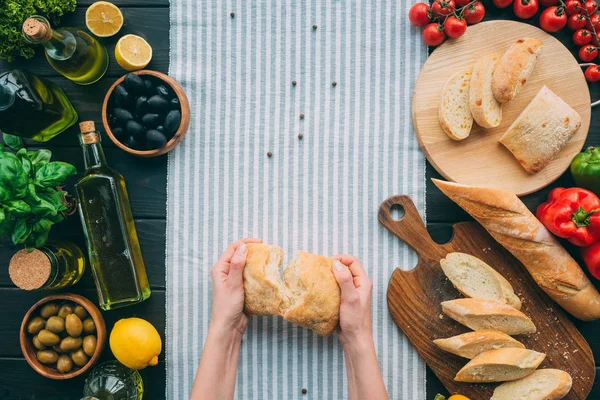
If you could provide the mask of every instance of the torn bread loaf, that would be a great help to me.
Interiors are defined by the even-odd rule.
[[[455,336],[450,338],[433,340],[434,343],[443,350],[461,357],[471,359],[484,352],[502,348],[526,348],[523,344],[510,336],[500,331],[493,329],[484,329]]]
[[[473,118],[469,104],[469,97],[472,69],[469,68],[452,75],[443,88],[438,113],[440,125],[444,131],[451,139],[459,141],[468,137],[471,131],[473,123]]]
[[[340,289],[331,270],[334,261],[329,258],[300,251],[284,271],[285,282],[281,279],[280,270],[283,260],[283,249],[273,245],[252,243],[247,245],[248,251],[246,264],[243,275],[244,279],[245,301],[244,311],[248,314],[257,315],[278,315],[291,322],[308,328],[323,336],[331,335],[338,325],[340,301]]]
[[[515,381],[503,383],[495,389],[491,400],[560,400],[568,394],[572,386],[572,378],[567,372],[556,369],[541,369],[536,371],[524,378]]]
[[[511,381],[523,378],[533,373],[546,357],[545,354],[531,350],[514,348],[501,348],[503,349],[491,350],[480,354],[467,363],[456,375],[455,380],[461,382],[500,382]]]
[[[440,260],[440,265],[444,273],[452,283],[457,290],[467,297],[493,300],[498,302],[507,304],[517,309],[521,309],[521,302],[517,295],[515,295],[512,285],[500,274],[487,264],[478,258],[468,254],[455,252],[456,253],[449,253],[444,259]]]
[[[441,302],[442,311],[451,318],[473,330],[495,329],[510,335],[527,334],[537,332],[532,320],[520,311],[508,305],[490,300],[466,298]]]
[[[470,109],[475,122],[480,126],[484,128],[491,128],[496,127],[500,124],[502,117],[502,111],[501,104],[496,101],[491,89],[492,73],[499,59],[498,54],[490,54],[478,58],[473,67],[470,88],[469,99]]]
[[[528,173],[534,174],[540,171],[548,165],[565,146],[581,125],[581,118],[579,114],[545,85],[510,126],[499,140],[514,156]]]

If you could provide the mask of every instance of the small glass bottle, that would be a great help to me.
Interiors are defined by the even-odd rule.
[[[109,59],[107,50],[95,39],[82,30],[75,28],[60,28],[53,31],[48,20],[41,16],[36,15],[25,20],[22,28],[24,36],[29,43],[42,44],[45,48],[46,57],[51,66],[58,72],[75,83],[83,85],[91,84],[99,80],[105,73],[108,67]]]
[[[144,391],[142,378],[138,371],[129,369],[116,361],[107,361],[95,367],[85,380],[82,400],[86,399],[109,400],[142,400]]]
[[[24,249],[17,252],[11,259],[9,265],[9,274],[11,279],[16,286],[25,290],[55,290],[75,285],[81,278],[85,269],[85,259],[83,253],[79,247],[69,241],[49,241],[42,248],[30,250]]]

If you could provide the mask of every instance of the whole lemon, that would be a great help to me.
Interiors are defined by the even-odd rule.
[[[470,400],[465,396],[461,395],[457,394],[456,394],[449,397],[448,400]]]
[[[159,334],[153,325],[144,319],[136,318],[125,318],[116,322],[111,332],[109,342],[112,353],[119,362],[129,368],[137,370],[150,366],[158,365],[158,357],[162,348],[162,342]]]

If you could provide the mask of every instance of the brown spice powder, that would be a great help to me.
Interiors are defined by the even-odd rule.
[[[17,252],[11,259],[9,265],[9,274],[12,281],[17,287],[26,290],[32,290],[41,288],[49,279],[51,272],[51,267],[50,260],[42,251],[35,249],[31,252],[25,249]]]

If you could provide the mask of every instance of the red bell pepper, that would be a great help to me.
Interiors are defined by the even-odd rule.
[[[581,249],[581,254],[586,265],[589,271],[595,278],[600,279],[600,242],[597,242],[586,248]]]
[[[577,188],[555,188],[549,194],[548,201],[542,204],[537,208],[536,215],[537,217],[547,229],[557,236],[566,239],[575,245],[583,247],[588,246],[600,239],[600,199],[592,192],[585,189]]]

